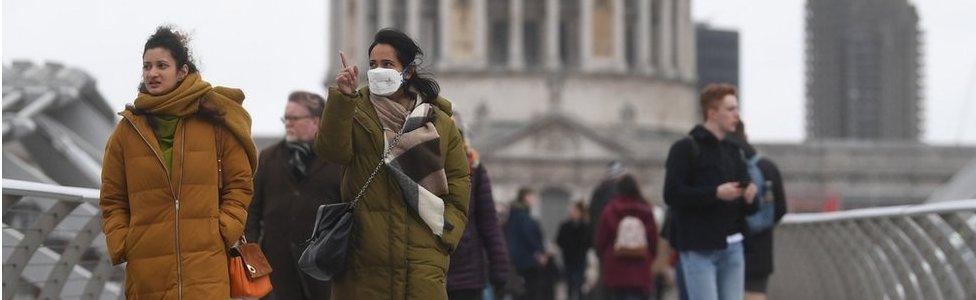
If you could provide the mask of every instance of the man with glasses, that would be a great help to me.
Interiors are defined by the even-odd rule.
[[[311,148],[319,126],[325,102],[321,96],[310,92],[296,91],[289,95],[284,115],[281,119],[285,127],[285,139],[261,151],[258,168],[254,178],[254,196],[250,206],[246,228],[246,238],[260,244],[272,267],[271,280],[274,287],[270,295],[275,299],[328,299],[330,295],[329,283],[310,278],[298,269],[297,262],[303,249],[301,243],[310,236],[318,206],[325,204],[339,202],[339,185],[340,171],[339,166],[317,158]]]

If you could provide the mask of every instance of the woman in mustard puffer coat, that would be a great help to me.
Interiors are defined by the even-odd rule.
[[[240,90],[213,86],[203,80],[190,59],[183,35],[161,26],[146,42],[143,57],[143,82],[134,104],[121,113],[122,118],[108,141],[103,162],[100,205],[108,250],[114,264],[126,262],[125,293],[127,299],[229,299],[228,250],[241,237],[252,192],[252,177],[256,162],[256,150],[250,136],[250,117],[241,105],[245,95]]]

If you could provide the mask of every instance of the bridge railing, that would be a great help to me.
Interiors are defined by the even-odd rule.
[[[927,204],[866,209],[827,213],[787,215],[775,233],[775,272],[770,280],[769,297],[783,299],[976,299],[976,199]]]
[[[122,269],[111,265],[105,251],[104,236],[101,232],[101,216],[98,206],[99,191],[95,189],[77,188],[8,179],[3,179],[2,217],[3,225],[3,263],[2,300],[17,299],[118,299],[123,297],[122,287]]]
[[[976,199],[918,205],[865,209],[828,213],[787,215],[775,234],[775,272],[770,282],[770,297],[780,299],[976,299]],[[3,229],[3,299],[122,299],[122,268],[110,265],[100,228],[101,217],[97,208],[98,190],[4,179],[2,211]]]

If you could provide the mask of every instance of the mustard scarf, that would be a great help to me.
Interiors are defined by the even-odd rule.
[[[257,167],[257,150],[251,135],[251,119],[249,114],[242,106],[244,95],[242,90],[223,87],[212,87],[210,83],[204,81],[199,73],[191,73],[183,80],[176,89],[163,95],[156,96],[140,92],[134,103],[135,108],[154,115],[166,115],[183,117],[197,113],[200,105],[200,100],[204,97],[224,112],[223,118],[224,126],[239,140],[247,155],[251,167],[252,175]]]

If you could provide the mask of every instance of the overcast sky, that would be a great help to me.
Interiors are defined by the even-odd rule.
[[[205,79],[215,84],[243,88],[247,95],[245,106],[252,112],[255,134],[282,134],[283,128],[279,121],[287,93],[299,89],[321,92],[325,66],[335,52],[326,42],[328,1],[288,1],[289,7],[270,1],[196,1],[174,0],[162,2],[108,1],[53,1],[3,0],[3,61],[5,65],[16,59],[28,59],[36,62],[55,61],[86,70],[98,80],[99,89],[112,105],[120,109],[133,100],[140,75],[142,45],[157,25],[166,23],[175,24],[192,33],[191,46]],[[717,27],[740,30],[740,38],[744,116],[749,122],[750,135],[758,141],[798,141],[804,138],[804,89],[803,0],[694,0],[693,16],[696,21],[707,21]],[[976,144],[976,56],[976,35],[971,32],[976,0],[940,0],[936,1],[917,1],[924,35],[924,101],[925,142]]]

